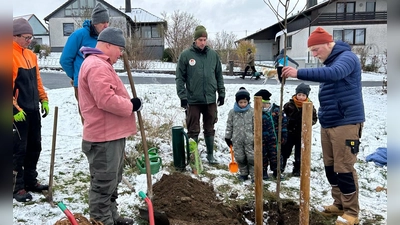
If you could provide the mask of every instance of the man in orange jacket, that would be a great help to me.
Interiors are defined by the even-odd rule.
[[[39,101],[41,104],[41,110],[44,119],[49,113],[48,98],[42,83],[37,62],[37,57],[31,50],[27,49],[33,38],[33,30],[27,20],[21,18],[13,21],[13,116],[14,127],[16,131],[13,138],[13,172],[17,174],[13,194],[13,198],[20,202],[30,201],[32,197],[29,191],[38,192],[48,189],[48,185],[41,185],[36,179],[38,174],[36,168],[42,147],[41,146],[41,121],[39,107]]]

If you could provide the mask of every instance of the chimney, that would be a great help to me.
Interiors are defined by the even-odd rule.
[[[130,13],[131,11],[131,0],[125,0],[125,13]]]
[[[317,5],[317,0],[307,0],[307,9],[313,6]],[[129,0],[125,0],[127,1]]]

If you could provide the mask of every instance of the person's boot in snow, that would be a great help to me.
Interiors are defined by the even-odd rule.
[[[37,183],[33,185],[27,185],[25,186],[25,190],[29,192],[29,191],[33,192],[37,192],[40,193],[44,190],[48,190],[49,188],[49,186],[47,185],[43,185],[39,183]]]
[[[359,220],[358,218],[347,214],[343,214],[342,216],[338,216],[337,220],[335,221],[335,225],[355,225],[359,224]]]
[[[13,194],[13,198],[17,200],[15,201],[22,202],[27,202],[32,200],[32,195],[30,193],[26,192],[26,190],[24,189],[20,189],[22,190],[19,190]]]
[[[133,225],[134,222],[133,219],[121,217],[120,217],[113,223],[116,225]]]
[[[218,161],[214,158],[213,154],[214,148],[214,137],[212,136],[207,136],[209,137],[205,137],[205,141],[207,150],[207,157],[206,157],[209,163],[212,164],[218,164]]]

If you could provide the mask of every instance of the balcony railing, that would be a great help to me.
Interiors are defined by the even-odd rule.
[[[317,22],[330,22],[349,21],[358,21],[373,20],[371,21],[378,20],[387,20],[387,12],[356,12],[352,13],[323,13],[318,17]]]

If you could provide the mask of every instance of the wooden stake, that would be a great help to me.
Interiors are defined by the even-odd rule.
[[[263,182],[262,178],[263,174],[262,147],[262,96],[255,96],[254,99],[254,159],[255,193],[255,224],[263,224]]]
[[[57,128],[58,112],[58,108],[56,105],[54,112],[53,132],[52,140],[51,159],[50,166],[49,185],[48,192],[46,198],[52,207],[56,207],[56,206],[53,201],[53,189],[52,191],[53,185],[53,178],[54,170],[55,154],[56,142]]]
[[[146,172],[147,180],[147,195],[151,200],[153,196],[152,186],[151,173],[150,161],[149,160],[148,152],[147,139],[146,141],[144,126],[140,110],[136,112],[137,115],[142,139],[143,149],[143,153],[145,157]],[[126,68],[132,93],[133,97],[137,97],[136,91],[134,85],[134,83],[129,63],[127,56],[127,55],[124,51],[123,55],[123,59],[125,68]]]
[[[300,206],[299,221],[299,225],[309,225],[309,210],[310,206],[309,202],[310,196],[310,172],[311,150],[312,126],[313,102],[306,102],[302,104],[302,127],[301,162],[301,167],[300,192]]]

